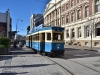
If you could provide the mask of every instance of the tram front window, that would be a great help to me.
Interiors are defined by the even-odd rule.
[[[63,34],[61,33],[53,33],[53,41],[62,41],[63,39]]]

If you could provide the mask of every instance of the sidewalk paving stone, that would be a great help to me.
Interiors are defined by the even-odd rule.
[[[3,60],[0,61],[1,65],[0,63],[0,75],[7,75],[5,74],[9,75],[11,74],[14,75],[49,75],[53,73],[57,73],[59,72],[63,74],[61,75],[66,75],[66,73],[69,75],[70,75],[70,74],[66,72],[60,67],[50,60],[38,54],[36,54],[30,49],[25,47],[21,48],[23,49],[19,48],[14,49],[12,48],[9,55],[5,55],[5,59],[3,56],[0,56]]]

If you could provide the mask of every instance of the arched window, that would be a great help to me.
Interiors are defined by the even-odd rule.
[[[78,37],[81,37],[81,27],[79,27],[78,30]]]
[[[74,0],[71,0],[71,6],[74,6]]]
[[[95,3],[95,12],[99,12],[100,10],[100,0],[96,0]]]
[[[80,19],[81,19],[81,10],[78,10],[77,13],[77,20]]]
[[[89,15],[89,7],[87,5],[85,8],[85,17],[88,17]]]
[[[74,13],[72,13],[71,16],[71,22],[75,21],[74,20]]]

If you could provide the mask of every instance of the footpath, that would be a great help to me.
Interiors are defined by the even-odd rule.
[[[66,72],[65,73],[64,69],[57,65],[53,62],[46,58],[38,54],[37,54],[31,49],[25,47],[21,48],[19,47],[17,48],[11,48],[11,50],[9,54],[10,55],[0,55],[0,75],[66,75]],[[69,74],[67,73],[69,75],[71,74]]]
[[[65,48],[71,48],[76,49],[85,50],[93,51],[100,52],[100,47],[92,47],[92,50],[91,49],[91,48],[87,46],[83,46],[71,45],[64,45]]]

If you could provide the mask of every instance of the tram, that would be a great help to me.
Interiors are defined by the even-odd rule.
[[[55,56],[56,55],[64,55],[64,28],[62,27],[58,27],[52,26],[54,27],[43,27],[39,28],[39,26],[37,30],[36,27],[31,33],[26,36],[26,46],[36,50],[38,53],[44,53],[44,55],[47,54],[51,56],[51,55]]]

